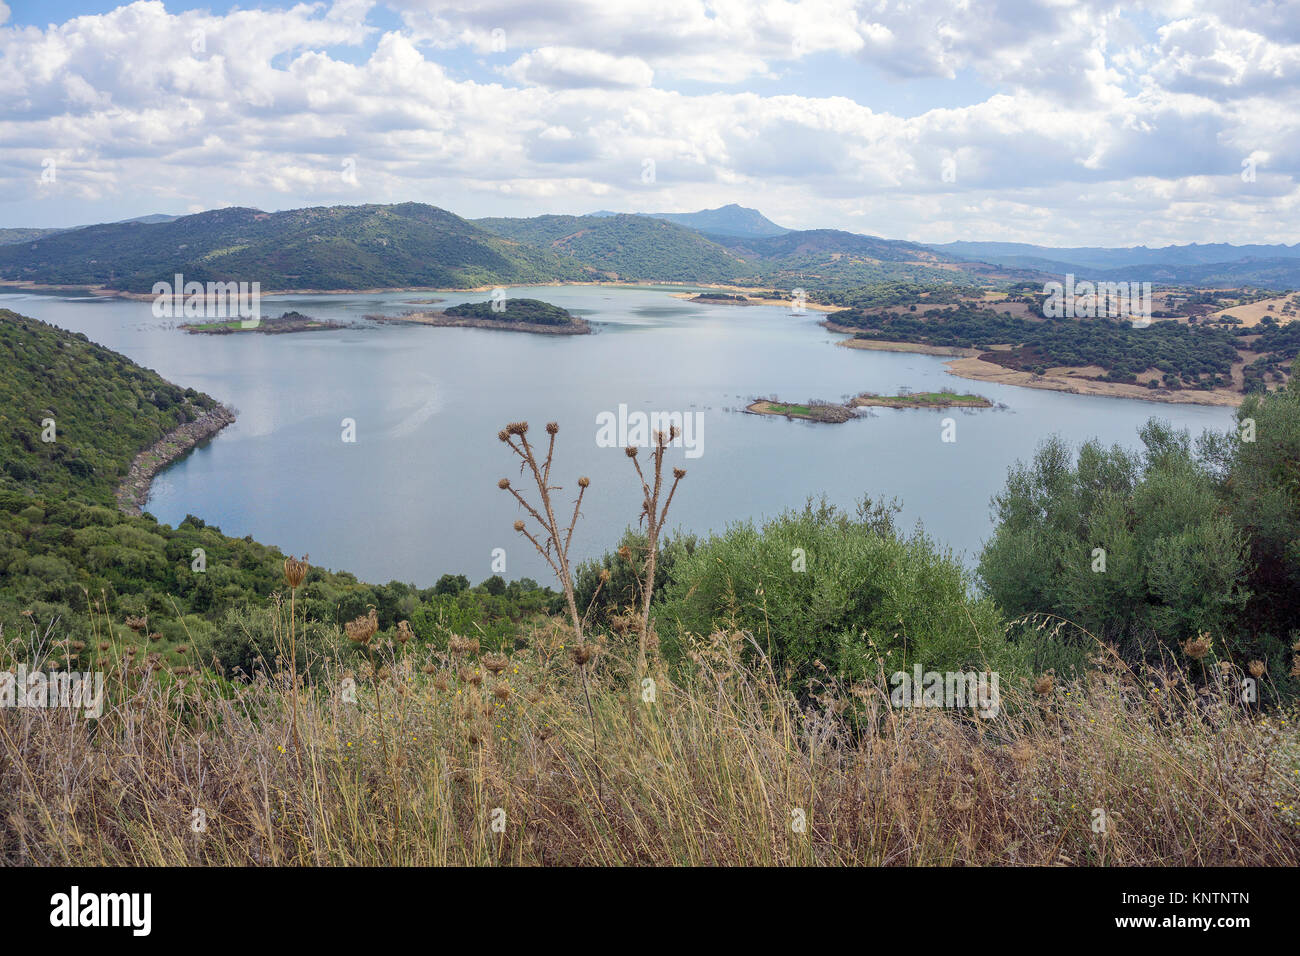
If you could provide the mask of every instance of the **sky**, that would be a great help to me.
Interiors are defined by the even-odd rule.
[[[964,0],[339,0],[311,3],[194,3],[177,0],[0,0],[0,227],[77,225],[159,213],[178,215],[231,205],[273,210],[321,205],[420,201],[469,217],[617,211],[681,212],[739,202],[790,228],[831,228],[916,241],[989,240],[1109,246],[1300,241],[1300,1]]]

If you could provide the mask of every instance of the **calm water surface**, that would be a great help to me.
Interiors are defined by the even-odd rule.
[[[156,478],[147,509],[173,526],[191,512],[234,536],[248,536],[377,583],[397,578],[427,587],[445,572],[464,573],[476,582],[490,575],[493,548],[506,548],[508,578],[527,576],[551,583],[545,563],[510,528],[519,511],[497,479],[518,476],[517,464],[495,435],[509,421],[529,420],[536,435],[550,419],[561,424],[555,474],[568,502],[582,473],[592,478],[573,551],[587,557],[608,549],[639,513],[636,477],[621,449],[597,447],[597,415],[619,409],[702,413],[702,456],[688,461],[675,449],[668,457],[689,470],[673,506],[669,524],[699,532],[722,529],[731,521],[775,515],[817,494],[850,508],[862,495],[900,499],[905,526],[916,523],[971,564],[991,528],[989,500],[1004,484],[1007,468],[1054,432],[1075,443],[1092,438],[1136,447],[1138,426],[1154,415],[1194,431],[1229,428],[1231,409],[1130,401],[971,382],[947,374],[941,357],[836,348],[841,337],[818,326],[820,315],[791,316],[787,308],[705,306],[673,298],[667,289],[576,287],[513,289],[510,295],[541,298],[585,316],[597,332],[591,336],[547,337],[488,330],[366,324],[365,313],[403,311],[430,294],[264,297],[263,315],[291,309],[355,325],[344,330],[284,335],[192,336],[153,316],[148,302],[0,294],[0,305],[85,335],[178,383],[207,392],[237,410],[238,422]],[[822,426],[742,413],[754,396],[838,400],[862,391],[933,390],[946,386],[977,392],[1007,407],[991,410],[873,410],[859,421]],[[941,420],[955,418],[957,442],[941,442]],[[356,443],[342,441],[344,418],[356,420]],[[452,293],[445,304],[484,299],[485,295]]]

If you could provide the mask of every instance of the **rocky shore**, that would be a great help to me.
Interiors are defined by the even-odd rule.
[[[119,509],[125,513],[139,515],[148,496],[152,479],[158,472],[180,458],[199,443],[208,439],[235,421],[234,412],[219,404],[199,417],[169,432],[151,447],[137,455],[116,494]]]

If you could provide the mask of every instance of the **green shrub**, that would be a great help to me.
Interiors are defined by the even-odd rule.
[[[882,667],[886,675],[920,664],[925,670],[1002,669],[1012,664],[999,614],[990,601],[972,598],[968,575],[948,552],[939,550],[920,532],[904,538],[893,527],[894,508],[862,503],[854,517],[822,501],[770,520],[760,530],[750,522],[736,523],[675,563],[670,588],[658,608],[655,624],[668,647],[680,654],[684,634],[704,635],[721,626],[747,630],[776,666],[795,680],[822,676],[818,661],[832,674],[851,679],[876,675]]]

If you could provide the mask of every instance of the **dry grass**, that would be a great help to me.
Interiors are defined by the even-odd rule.
[[[892,709],[884,686],[824,687],[802,706],[777,682],[750,641],[733,633],[702,640],[681,676],[657,672],[652,703],[629,691],[638,650],[634,635],[603,653],[588,675],[601,747],[594,751],[567,623],[543,619],[532,626],[527,647],[503,661],[460,642],[456,654],[375,641],[373,666],[343,660],[315,661],[294,695],[289,671],[236,688],[209,674],[168,675],[125,660],[109,676],[109,706],[97,723],[65,710],[0,709],[0,784],[4,863],[37,865],[678,864],[770,865],[1035,864],[1183,865],[1300,863],[1300,744],[1291,718],[1253,715],[1233,704],[1228,681],[1207,686],[1172,673],[1157,686],[1139,682],[1117,661],[1099,666],[1085,682],[1039,681],[1039,689],[1003,687],[1001,715],[989,721],[946,710]],[[355,670],[355,704],[340,691]],[[294,697],[302,752],[293,752]],[[1105,833],[1094,829],[1095,808],[1105,812]]]

